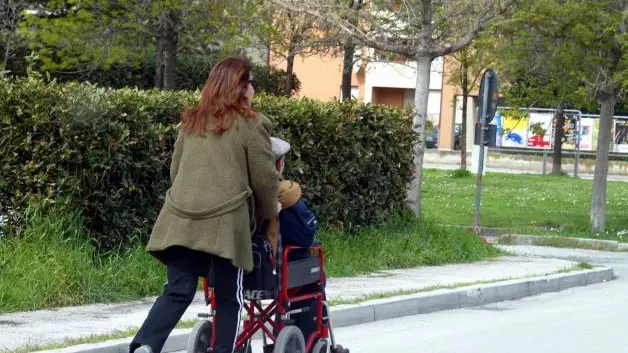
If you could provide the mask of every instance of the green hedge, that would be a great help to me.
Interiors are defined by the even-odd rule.
[[[60,82],[88,82],[102,86],[119,89],[120,88],[135,87],[145,89],[150,89],[154,87],[155,62],[154,56],[139,64],[135,65],[128,63],[116,64],[108,68],[94,68],[87,70],[77,67],[50,73],[50,77]],[[178,56],[176,71],[177,81],[177,88],[183,90],[194,90],[202,88],[212,67],[222,58],[218,55],[206,56],[184,54]],[[260,65],[253,65],[253,72],[256,82],[256,91],[279,96],[283,95],[286,72],[284,70]],[[293,83],[292,96],[299,91],[301,84],[297,76],[293,74]]]
[[[30,201],[71,203],[83,210],[84,225],[100,249],[109,250],[132,243],[139,238],[144,241],[163,202],[163,194],[169,186],[169,168],[171,150],[176,131],[176,121],[182,106],[193,104],[197,98],[197,92],[167,92],[132,89],[113,90],[82,84],[46,83],[37,79],[31,78],[0,82],[0,215],[9,209],[20,210]],[[362,105],[355,103],[322,103],[304,99],[299,101],[262,95],[257,95],[254,105],[275,122],[274,134],[288,139],[293,145],[286,174],[304,185],[305,196],[326,226],[347,229],[355,229],[380,223],[405,207],[406,186],[412,175],[412,146],[415,140],[410,123],[409,112],[381,106]],[[19,227],[19,218],[12,221]]]

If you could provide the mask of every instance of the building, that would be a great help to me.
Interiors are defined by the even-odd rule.
[[[352,96],[360,101],[367,103],[385,104],[393,106],[413,106],[416,81],[416,63],[411,61],[397,60],[384,56],[379,56],[375,50],[369,49],[368,53],[363,52],[361,58],[356,58],[352,76]],[[439,57],[432,62],[430,81],[428,107],[428,118],[434,126],[439,126],[440,132],[438,150],[453,150],[453,135],[454,126],[462,124],[462,101],[459,88],[448,82],[453,66],[451,59]],[[317,56],[295,58],[294,72],[302,83],[298,96],[327,101],[341,98],[342,65],[342,57]],[[468,107],[467,140],[467,150],[471,149],[473,141],[473,120],[475,108],[475,97],[470,97]],[[270,65],[285,69],[286,61],[279,58],[270,57]],[[477,87],[472,94],[477,96]],[[369,60],[363,60],[368,56]]]

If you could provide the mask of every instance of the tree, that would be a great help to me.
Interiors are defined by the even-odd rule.
[[[449,56],[453,61],[452,67],[453,71],[449,79],[449,83],[458,86],[461,90],[463,102],[462,103],[462,117],[461,140],[460,146],[461,154],[461,169],[467,169],[466,162],[467,152],[466,148],[467,142],[467,122],[468,98],[471,91],[479,87],[479,80],[485,69],[492,65],[494,57],[491,51],[492,41],[487,37],[477,38],[471,45],[460,50],[460,51]]]
[[[0,3],[0,47],[2,51],[0,54],[0,75],[6,71],[13,54],[19,42],[18,31],[19,25],[22,19],[21,12],[27,7],[27,1],[23,0],[2,0]]]
[[[347,15],[348,9],[345,3],[334,0],[269,0],[293,12],[306,13],[326,22],[360,44],[383,51],[395,53],[416,61],[417,71],[413,125],[420,138],[420,143],[416,144],[414,156],[416,172],[408,196],[409,206],[415,215],[421,215],[421,188],[427,108],[429,93],[430,67],[433,59],[457,52],[469,45],[474,38],[492,21],[512,8],[517,0],[470,0],[450,1],[428,0],[373,0],[365,4],[365,11],[359,11],[359,20],[354,24]]]
[[[600,127],[594,177],[590,215],[591,227],[600,232],[604,232],[606,225],[606,202],[608,163],[608,156],[611,140],[614,111],[615,105],[628,87],[628,58],[625,54],[628,43],[628,0],[588,0],[583,3],[572,4],[575,10],[586,11],[587,21],[575,28],[573,33],[579,52],[583,59],[584,79],[585,83],[600,105]]]
[[[116,63],[129,63],[138,62],[154,53],[155,63],[155,88],[176,89],[177,53],[183,50],[195,53],[204,53],[217,47],[230,45],[234,48],[246,47],[253,30],[262,31],[266,28],[257,24],[259,7],[256,1],[247,1],[236,3],[225,0],[89,0],[61,2],[51,0],[28,17],[27,27],[23,30],[33,48],[42,59],[43,69],[56,70],[83,66],[85,70],[97,67],[108,67]]]
[[[511,60],[504,65],[514,79],[510,92],[530,100],[554,100],[560,106],[566,103],[585,105],[588,99],[594,99],[600,107],[600,126],[590,213],[591,228],[604,232],[606,220],[606,194],[608,163],[614,108],[628,87],[628,59],[625,54],[628,43],[628,0],[535,0],[525,7],[509,27],[525,29],[514,33],[504,45],[504,58]],[[523,65],[513,62],[522,58],[528,59]],[[517,27],[518,22],[526,27]]]
[[[280,8],[272,8],[274,24],[273,29],[270,34],[271,50],[274,54],[286,60],[286,71],[284,89],[284,96],[289,97],[292,95],[294,84],[293,82],[294,62],[297,55],[313,55],[327,51],[331,45],[335,44],[325,36],[325,29],[320,26],[316,19],[301,13],[295,13],[284,10]]]
[[[569,108],[581,109],[593,106],[594,100],[587,93],[583,82],[578,74],[581,57],[577,57],[573,49],[574,43],[567,40],[573,28],[581,23],[581,18],[568,7],[563,6],[564,1],[552,1],[540,0],[523,3],[514,16],[495,25],[493,29],[496,47],[495,56],[501,74],[509,83],[504,91],[508,101],[514,106],[528,106],[555,107],[553,159],[552,174],[561,174],[563,133],[565,122],[564,109]]]
[[[26,15],[22,30],[22,34],[27,38],[30,48],[37,53],[41,61],[42,69],[47,70],[60,70],[82,66],[87,70],[91,67],[106,67],[116,62],[132,62],[144,56],[147,44],[150,40],[144,31],[138,32],[136,26],[143,21],[136,19],[134,24],[130,19],[131,14],[127,14],[124,5],[111,1],[88,0],[84,1],[47,1],[31,9],[30,13]]]
[[[343,47],[343,64],[341,90],[342,101],[346,101],[351,99],[352,78],[354,62],[355,62],[354,58],[356,49],[356,44],[353,38],[349,37],[345,39]],[[354,11],[347,11],[347,20],[354,26],[358,23],[359,17],[358,12],[362,10],[364,4],[363,0],[348,0],[348,8]]]

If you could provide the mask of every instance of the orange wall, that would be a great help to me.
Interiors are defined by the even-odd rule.
[[[339,98],[342,80],[342,58],[314,56],[305,58],[297,56],[294,62],[294,72],[302,84],[297,96],[304,97],[325,101]],[[352,86],[359,86],[359,100],[363,100],[364,94],[364,75],[353,73],[352,78]],[[286,70],[286,59],[272,55],[270,61],[271,66]]]

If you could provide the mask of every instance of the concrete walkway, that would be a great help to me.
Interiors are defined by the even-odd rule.
[[[348,301],[357,300],[366,296],[405,290],[421,290],[434,289],[440,286],[447,286],[513,279],[551,274],[574,266],[576,262],[567,260],[513,256],[506,256],[498,259],[468,264],[423,267],[412,269],[384,271],[365,276],[350,278],[329,278],[327,290],[328,299]],[[143,300],[116,304],[102,304],[18,313],[0,315],[0,352],[13,350],[28,345],[41,345],[62,342],[69,338],[79,338],[94,335],[105,334],[140,326],[155,298],[147,298]],[[184,315],[184,319],[195,319],[198,313],[206,312],[202,294],[199,292],[194,302]]]

